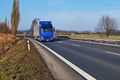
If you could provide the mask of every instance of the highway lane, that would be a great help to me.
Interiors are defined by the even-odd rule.
[[[120,52],[120,47],[114,47],[102,45],[95,44],[83,42],[82,42],[67,40],[58,41],[60,40],[52,42],[43,42],[44,45],[48,46],[48,47],[56,52],[74,64],[82,69],[86,72],[90,74],[92,76],[99,80],[120,80],[120,54],[119,56]]]

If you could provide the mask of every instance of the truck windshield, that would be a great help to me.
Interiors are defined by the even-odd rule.
[[[43,32],[47,32],[52,31],[52,25],[50,24],[48,25],[42,25],[41,28],[42,33]]]
[[[41,30],[43,32],[47,32],[52,31],[52,28],[46,27],[42,27]]]

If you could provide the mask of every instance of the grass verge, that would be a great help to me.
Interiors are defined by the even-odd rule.
[[[16,41],[13,46],[14,47],[10,48],[0,60],[0,80],[54,80],[54,79],[50,73],[47,67],[42,58],[36,49],[30,41],[31,49],[29,52],[27,49],[27,43],[26,39],[21,39],[17,41]]]

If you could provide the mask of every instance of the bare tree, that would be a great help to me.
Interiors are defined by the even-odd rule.
[[[6,17],[5,22],[0,22],[0,33],[5,33],[6,34],[10,32],[7,20],[7,19]]]
[[[13,35],[16,35],[19,22],[20,17],[19,8],[19,1],[18,0],[14,0],[13,3],[12,11],[11,18],[11,31]]]
[[[115,29],[116,31],[117,25],[117,20],[108,16],[107,14],[106,16],[102,16],[99,21],[96,28],[96,32],[101,33],[106,35],[106,37],[110,37],[109,36]]]

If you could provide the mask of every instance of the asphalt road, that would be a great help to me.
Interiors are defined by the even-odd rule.
[[[68,40],[61,39],[57,40],[53,42],[42,42],[42,43],[62,56],[77,66],[82,69],[89,74],[98,80],[120,80],[120,47],[115,47],[103,45],[95,44],[84,42],[75,41],[69,40]]]

